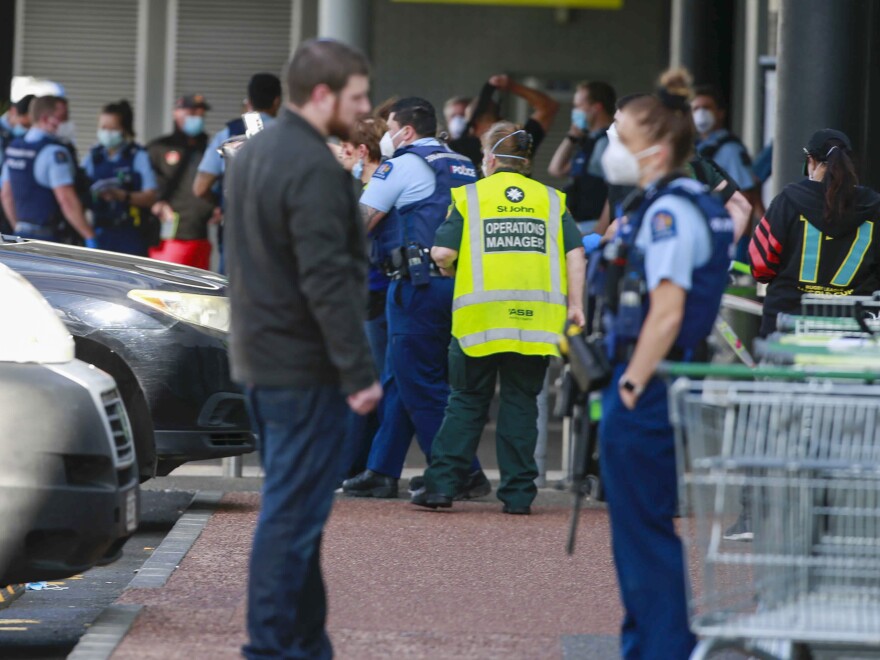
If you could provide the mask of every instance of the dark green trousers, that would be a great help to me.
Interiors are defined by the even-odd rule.
[[[452,496],[464,485],[482,433],[496,388],[496,383],[500,378],[500,406],[498,415],[496,445],[501,482],[496,494],[500,500],[513,507],[529,506],[538,492],[534,482],[538,474],[534,454],[537,438],[537,397],[542,388],[548,363],[547,357],[505,353],[476,358],[464,354],[454,337],[449,347],[448,360],[451,391],[442,424],[432,444],[430,465],[425,474],[427,491]]]

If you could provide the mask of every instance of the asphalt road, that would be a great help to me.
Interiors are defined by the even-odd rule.
[[[28,591],[4,610],[0,610],[0,656],[5,660],[35,659],[52,660],[65,658],[89,626],[105,608],[116,600],[155,548],[159,545],[192,500],[194,492],[151,490],[143,489],[141,501],[141,525],[124,547],[122,557],[109,566],[93,568],[81,575],[50,583],[48,590]]]

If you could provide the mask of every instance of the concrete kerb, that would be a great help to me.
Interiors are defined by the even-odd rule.
[[[213,513],[215,505],[222,499],[223,491],[198,491],[188,508],[159,546],[147,560],[125,589],[162,588],[198,538]],[[126,605],[114,604],[105,609],[82,637],[68,656],[68,660],[108,660],[130,629],[142,609],[143,605]]]
[[[159,546],[146,561],[125,589],[144,588],[162,588],[198,538],[213,513],[213,507],[221,500],[223,493],[219,491],[198,491],[191,504]]]

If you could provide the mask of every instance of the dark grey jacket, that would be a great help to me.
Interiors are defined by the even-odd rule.
[[[376,378],[364,330],[367,262],[363,232],[349,173],[342,169],[319,133],[296,113],[284,108],[277,121],[249,140],[229,164],[225,240],[231,304],[231,358],[233,379],[245,384],[299,388],[338,383],[346,395],[368,387]]]

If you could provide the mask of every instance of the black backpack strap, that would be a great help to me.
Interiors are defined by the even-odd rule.
[[[729,133],[716,143],[707,145],[698,150],[701,157],[713,160],[720,149],[727,144],[733,143],[739,144],[743,149],[743,153],[748,153],[741,140],[733,134]]]

